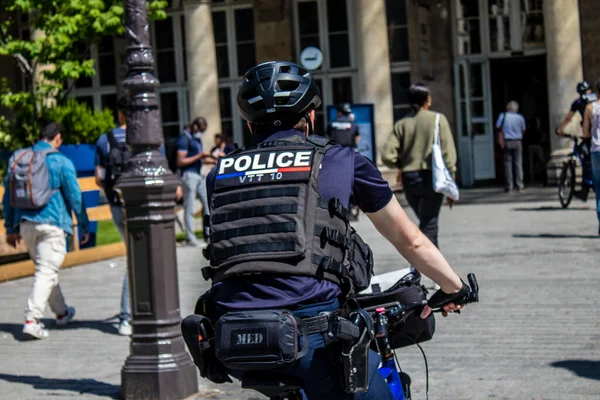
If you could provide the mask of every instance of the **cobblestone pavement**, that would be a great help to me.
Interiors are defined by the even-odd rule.
[[[442,210],[440,241],[442,250],[456,270],[465,278],[468,272],[476,272],[481,286],[481,303],[467,308],[462,315],[438,320],[436,336],[422,346],[428,356],[430,379],[430,399],[600,399],[600,336],[599,329],[600,241],[596,235],[598,226],[592,204],[575,201],[569,210],[557,209],[558,202],[527,202],[456,206],[452,211],[446,207]],[[62,271],[61,282],[68,303],[77,307],[76,321],[63,330],[55,329],[52,319],[45,321],[51,330],[49,339],[42,341],[22,341],[21,328],[24,303],[31,285],[31,278],[0,283],[0,399],[82,398],[87,399],[118,398],[121,367],[128,353],[128,339],[117,335],[116,320],[108,320],[117,314],[122,278],[125,268],[123,258]],[[179,278],[182,315],[191,313],[196,299],[207,287],[200,274],[200,250],[182,247],[178,249]],[[388,244],[381,239],[363,215],[356,228],[374,248],[376,259],[376,272],[385,272],[407,265]],[[425,399],[424,360],[415,346],[397,351],[403,367],[412,377],[414,399]],[[193,399],[260,399],[258,394],[241,391],[237,385],[213,385],[201,379],[199,392]]]

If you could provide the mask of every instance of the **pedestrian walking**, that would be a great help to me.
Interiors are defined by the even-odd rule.
[[[599,221],[599,226],[598,233],[600,236],[600,100],[597,100],[587,105],[584,116],[583,127],[583,135],[588,138],[591,137],[591,159],[593,184],[596,196],[596,207],[597,217]],[[600,79],[596,83],[596,93],[600,98]]]
[[[73,163],[65,156],[57,151],[63,141],[63,134],[60,125],[52,121],[41,129],[40,139],[33,147],[19,150],[14,153],[9,162],[9,169],[4,182],[6,190],[3,197],[3,211],[8,244],[15,247],[22,239],[36,268],[32,288],[25,307],[25,322],[22,330],[26,336],[41,339],[48,338],[48,332],[40,321],[48,304],[56,317],[56,326],[63,327],[75,317],[75,308],[66,304],[59,282],[58,273],[66,254],[66,234],[73,235],[73,230],[71,212],[76,213],[79,229],[84,235],[81,245],[89,240],[88,227],[88,219]]]
[[[419,219],[419,229],[438,247],[438,219],[444,196],[434,191],[432,176],[432,145],[434,141],[436,124],[436,117],[438,113],[431,111],[432,99],[429,88],[422,84],[413,84],[409,89],[408,95],[412,111],[409,115],[396,122],[392,133],[383,147],[382,160],[387,167],[399,169],[398,180],[402,183],[407,201]],[[449,171],[454,175],[456,168],[457,155],[453,138],[447,118],[439,113],[439,134],[444,162]],[[448,199],[450,206],[454,204],[454,200]]]
[[[96,144],[95,177],[97,185],[103,189],[111,211],[112,220],[123,241],[126,242],[126,228],[125,213],[122,200],[115,190],[115,185],[123,173],[131,156],[130,150],[126,142],[126,114],[128,102],[126,97],[121,97],[117,104],[117,112],[119,125],[111,131],[100,136]],[[120,335],[128,336],[132,335],[130,297],[128,271],[126,271],[123,280],[120,306],[118,331]],[[161,155],[165,157],[164,144],[160,148]]]
[[[524,192],[523,173],[523,151],[522,140],[526,130],[526,125],[525,118],[519,112],[519,104],[515,101],[509,101],[506,107],[506,111],[500,114],[497,120],[496,125],[498,133],[498,141],[501,148],[503,148],[506,183],[505,192],[511,193],[515,184],[520,193]]]
[[[203,151],[202,137],[207,128],[207,123],[204,117],[198,117],[184,131],[180,136],[177,143],[177,164],[182,173],[184,211],[184,215],[187,241],[190,246],[198,247],[202,247],[206,246],[206,239],[199,241],[196,236],[194,230],[194,211],[196,197],[200,200],[203,210],[203,218],[204,238],[208,238],[209,220],[209,207],[207,199],[205,178],[201,173],[203,160],[211,157],[210,153]]]

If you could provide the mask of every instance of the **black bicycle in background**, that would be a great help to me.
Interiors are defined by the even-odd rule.
[[[589,150],[584,142],[583,138],[571,135],[563,135],[562,137],[571,139],[574,143],[572,152],[567,156],[568,158],[563,164],[558,184],[558,195],[561,206],[566,209],[574,196],[585,202],[587,201],[589,191],[592,186],[591,169],[589,162],[585,157],[589,158]],[[582,174],[581,189],[576,189],[576,169],[578,162],[582,169]]]

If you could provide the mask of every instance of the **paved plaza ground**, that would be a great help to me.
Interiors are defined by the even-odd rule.
[[[532,191],[524,195],[503,195],[497,188],[476,192],[465,191],[465,202],[451,210],[444,206],[441,218],[440,246],[451,264],[464,279],[469,271],[477,273],[481,289],[481,303],[467,308],[463,314],[437,320],[437,331],[433,340],[422,345],[428,357],[430,378],[430,399],[600,399],[600,242],[594,204],[575,200],[568,210],[560,210],[553,189]],[[51,330],[49,340],[23,342],[21,332],[24,304],[30,289],[31,278],[0,283],[0,399],[82,398],[87,399],[118,398],[121,368],[129,350],[129,339],[117,335],[115,316],[118,312],[122,279],[125,269],[125,259],[115,259],[61,271],[61,283],[68,303],[77,308],[76,321],[63,330],[55,329],[52,319],[45,321]],[[199,270],[205,265],[198,249],[179,247],[178,254],[181,312],[185,316],[192,312],[195,300],[208,287]],[[376,272],[383,273],[408,264],[376,232],[363,215],[356,227],[375,250]],[[415,346],[397,351],[403,368],[412,376],[414,399],[425,399],[425,375],[423,359]],[[202,380],[196,399],[260,399],[257,393],[240,391],[237,385],[214,385]]]

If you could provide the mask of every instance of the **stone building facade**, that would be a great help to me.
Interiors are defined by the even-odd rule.
[[[259,62],[274,59],[299,61],[302,50],[312,45],[322,52],[322,65],[313,72],[322,90],[324,108],[318,112],[320,130],[326,126],[325,107],[343,102],[374,104],[375,147],[380,149],[392,129],[394,121],[410,111],[405,92],[411,83],[422,82],[431,87],[434,109],[445,114],[451,122],[459,155],[458,179],[466,186],[482,181],[501,181],[503,173],[500,151],[495,144],[495,121],[508,100],[521,102],[521,111],[532,124],[531,137],[537,136],[546,153],[551,181],[570,143],[552,134],[576,96],[575,85],[585,77],[592,83],[600,76],[599,29],[594,17],[600,12],[600,1],[591,0],[170,0],[168,20],[152,22],[152,42],[155,52],[163,128],[167,144],[172,143],[191,118],[201,115],[208,119],[209,132],[204,146],[210,146],[214,132],[228,133],[239,144],[248,143],[251,134],[237,113],[235,96],[240,77],[246,69]],[[97,61],[98,73],[94,78],[78,81],[73,95],[95,107],[114,107],[122,71],[119,67],[125,45],[119,38],[106,38],[91,50]],[[0,75],[15,75],[5,62],[0,62]]]

